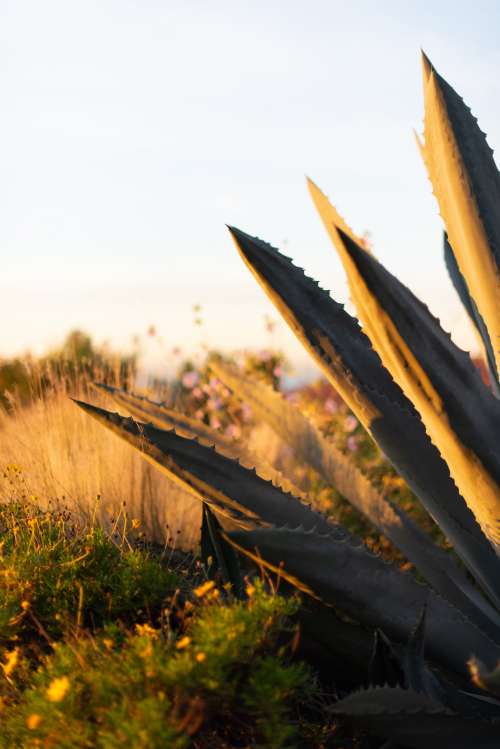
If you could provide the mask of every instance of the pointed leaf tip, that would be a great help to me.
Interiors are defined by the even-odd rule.
[[[421,50],[421,60],[424,85],[424,87],[427,82],[431,74],[435,70],[430,60],[422,48]]]

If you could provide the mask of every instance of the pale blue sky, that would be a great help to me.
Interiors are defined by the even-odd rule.
[[[191,347],[204,337],[212,347],[267,346],[263,316],[274,312],[234,250],[224,225],[229,222],[282,248],[343,301],[347,296],[343,273],[308,197],[303,174],[309,174],[329,196],[356,231],[370,230],[378,257],[426,300],[464,347],[475,343],[448,283],[441,258],[441,225],[431,190],[413,140],[412,128],[421,129],[422,107],[419,49],[422,45],[440,72],[460,91],[477,116],[493,147],[500,144],[500,4],[496,2],[405,2],[271,1],[111,0],[0,0],[0,79],[2,107],[0,122],[1,203],[0,248],[3,260],[0,284],[1,354],[47,348],[76,325],[121,347],[154,323],[167,345]],[[282,323],[274,337],[300,367],[306,360]],[[169,363],[152,341],[146,358],[150,364]],[[194,330],[192,304],[203,304],[204,328]]]

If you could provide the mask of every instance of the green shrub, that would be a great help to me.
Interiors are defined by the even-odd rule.
[[[195,733],[202,747],[204,735],[209,745],[231,745],[244,735],[247,746],[288,747],[297,732],[290,715],[293,704],[311,694],[313,686],[309,672],[304,665],[288,663],[286,647],[277,648],[278,635],[289,632],[288,617],[297,610],[297,601],[266,593],[257,582],[250,598],[244,602],[220,603],[215,587],[198,603],[187,606],[194,613],[175,637],[168,626],[156,629],[145,623],[128,632],[122,625],[109,625],[97,636],[83,635],[55,645],[52,653],[44,658],[30,685],[5,714],[0,746],[100,747],[107,749],[121,746],[186,748]]]
[[[0,588],[0,645],[18,639],[27,640],[36,632],[48,641],[59,638],[70,627],[89,627],[93,629],[113,620],[135,621],[147,618],[160,609],[165,598],[177,585],[177,576],[146,551],[131,547],[124,530],[116,541],[95,525],[79,526],[67,511],[42,511],[34,501],[13,501],[0,507],[0,573],[2,581]]]

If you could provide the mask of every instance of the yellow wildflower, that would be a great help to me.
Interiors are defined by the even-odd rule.
[[[199,598],[203,597],[203,596],[213,588],[215,584],[213,581],[208,581],[198,587],[193,591],[195,596]]]
[[[54,703],[62,701],[67,693],[70,687],[70,683],[68,677],[65,676],[57,678],[54,678],[50,684],[46,692],[47,697],[49,701]]]
[[[156,630],[147,623],[143,624],[135,624],[136,632],[139,636],[149,636],[155,638],[158,636],[158,631]]]
[[[186,636],[182,638],[177,642],[176,647],[179,650],[184,649],[189,645],[191,641],[190,637]]]
[[[40,723],[42,719],[40,715],[36,713],[32,713],[34,714],[29,715],[26,721],[26,724],[29,730],[34,730],[37,728]]]
[[[140,519],[136,518],[134,518],[133,520],[132,518],[131,524],[133,529],[136,529],[140,527],[141,523]]]
[[[200,663],[204,661],[206,658],[206,654],[202,652],[200,652],[196,654],[196,661]]]
[[[18,663],[19,659],[19,650],[16,646],[12,651],[6,653],[5,663],[0,664],[4,674],[8,679],[16,667]]]

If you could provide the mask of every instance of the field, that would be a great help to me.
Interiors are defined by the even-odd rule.
[[[212,580],[200,558],[201,507],[199,501],[152,467],[139,454],[80,411],[70,397],[88,400],[114,410],[110,397],[91,386],[92,379],[103,373],[65,364],[33,375],[28,397],[18,398],[13,387],[1,418],[0,481],[1,576],[1,746],[98,747],[369,746],[339,721],[328,717],[328,707],[336,693],[335,675],[326,683],[301,655],[298,615],[301,605],[298,596],[276,596],[276,585],[263,570],[248,570],[243,600],[235,598],[219,576]],[[244,437],[253,450],[306,489],[318,508],[349,525],[373,548],[407,568],[394,547],[331,488],[317,481],[287,446],[203,366],[196,369],[186,361],[175,380],[155,395],[233,439]],[[419,516],[412,495],[329,385],[321,381],[286,395],[402,505]],[[279,389],[283,363],[276,353],[247,354],[239,365]]]

